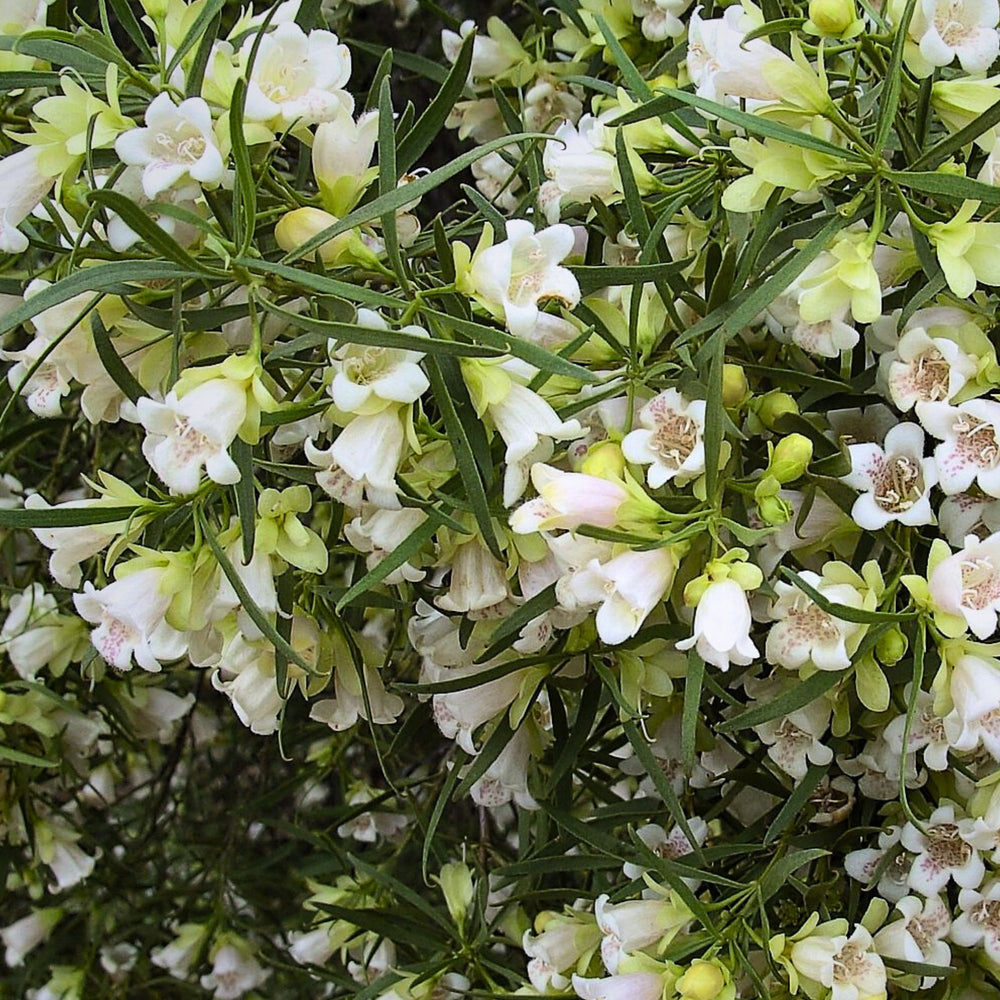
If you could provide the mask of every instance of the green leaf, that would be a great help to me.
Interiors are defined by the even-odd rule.
[[[144,387],[138,382],[129,370],[114,347],[108,333],[101,320],[99,313],[95,308],[90,315],[92,335],[97,353],[106,372],[123,394],[133,403],[147,394]]]
[[[578,280],[583,297],[606,287],[630,285],[634,286],[658,280],[679,272],[691,263],[692,257],[683,260],[652,264],[635,264],[623,266],[570,266],[569,269]]]
[[[434,838],[445,810],[452,797],[452,793],[460,778],[461,771],[464,765],[469,759],[469,755],[459,748],[455,747],[455,758],[451,763],[451,769],[446,772],[446,776],[440,792],[429,817],[423,836],[423,843],[421,855],[421,871],[425,882],[427,881],[428,863],[431,851],[434,846]]]
[[[397,157],[397,168],[404,173],[412,167],[432,144],[441,131],[448,116],[464,92],[472,60],[475,37],[474,31],[464,39],[456,60],[438,92],[411,129],[399,142]]]
[[[100,506],[89,507],[60,507],[48,509],[32,509],[20,508],[16,509],[0,508],[0,528],[22,529],[75,527],[123,522],[137,514],[144,515],[157,513],[161,509],[156,507]]]
[[[891,131],[897,112],[904,74],[903,59],[906,45],[909,41],[908,30],[916,5],[916,0],[907,0],[898,24],[894,24],[894,36],[891,56],[883,78],[885,82],[880,97],[879,110],[874,139],[874,147],[876,155],[881,155]]]
[[[692,773],[696,761],[696,746],[697,726],[700,713],[702,688],[705,671],[705,662],[692,648],[688,653],[683,700],[681,734],[682,761],[687,772]]]
[[[829,855],[828,851],[818,848],[794,851],[778,859],[768,869],[760,881],[760,894],[765,902],[780,890],[787,882],[788,878],[801,868],[815,860]]]
[[[722,733],[740,731],[789,715],[820,697],[839,683],[845,672],[819,671],[776,698],[759,703],[737,715],[727,719],[717,725],[717,730]]]
[[[966,177],[934,171],[888,171],[886,175],[892,181],[916,191],[960,202],[966,200],[974,200],[993,205],[1000,204],[1000,188]]]
[[[74,69],[84,74],[91,74],[103,79],[109,61],[85,51],[76,44],[74,36],[66,32],[45,29],[37,31],[31,31],[19,36],[0,36],[0,49],[36,57],[55,66]]]
[[[249,151],[244,134],[243,118],[246,100],[247,84],[245,79],[240,78],[235,87],[230,111],[229,128],[235,172],[233,195],[233,222],[237,248],[237,256],[243,257],[252,246],[256,224],[256,186]],[[262,34],[258,36],[254,46],[255,51]]]
[[[244,564],[249,564],[254,554],[256,515],[256,493],[254,488],[252,447],[237,436],[230,447],[230,453],[240,473],[240,480],[233,487],[235,494],[242,538]]]
[[[949,157],[987,132],[1000,122],[1000,98],[993,105],[961,129],[941,140],[927,150],[910,165],[911,171],[917,171],[923,168],[934,168]]]
[[[618,67],[627,86],[635,96],[648,101],[654,96],[647,82],[630,58],[616,36],[600,13],[594,13],[593,18],[604,37],[606,44],[614,59],[614,63]]]
[[[811,765],[805,776],[794,788],[767,829],[763,842],[765,846],[769,845],[785,831],[800,813],[813,793],[829,770],[829,765],[823,766]]]
[[[271,274],[293,284],[295,293],[305,289],[327,295],[335,296],[375,308],[399,308],[404,304],[398,299],[372,289],[278,262],[274,262],[258,259],[241,257],[234,260],[233,264],[254,273]]]
[[[165,79],[169,80],[181,61],[195,44],[199,43],[206,34],[209,24],[225,6],[227,0],[208,0],[199,11],[173,55],[164,75]],[[236,102],[234,94],[234,107]]]
[[[16,763],[42,768],[56,768],[60,766],[60,761],[49,759],[1,745],[0,746],[0,758]]]
[[[871,611],[864,609],[858,609],[832,602],[826,598],[794,571],[787,567],[782,567],[782,573],[799,589],[804,593],[823,611],[841,620],[859,624],[869,624],[892,623],[915,619],[918,612],[884,611]]]

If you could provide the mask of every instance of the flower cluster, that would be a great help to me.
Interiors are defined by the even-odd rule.
[[[986,999],[1000,993],[1000,254],[1000,7],[984,0],[736,0],[560,0],[519,6],[403,0],[287,0],[255,8],[205,0],[114,0],[101,8],[9,0],[0,13],[0,546],[0,825],[11,921],[0,931],[12,993],[37,1000],[124,996],[456,1000],[469,996],[559,995],[589,1000]]]

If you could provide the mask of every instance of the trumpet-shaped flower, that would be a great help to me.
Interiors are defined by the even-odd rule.
[[[879,530],[894,520],[910,526],[934,523],[930,503],[930,491],[937,481],[937,472],[934,459],[923,457],[924,433],[919,425],[912,423],[900,423],[888,431],[883,447],[873,443],[851,444],[848,449],[853,471],[841,480],[852,488],[862,491],[852,507],[851,516],[863,530]]]
[[[907,64],[919,77],[929,76],[935,68],[948,66],[957,58],[964,72],[970,74],[986,72],[1000,53],[1000,35],[996,30],[1000,15],[997,0],[920,0],[915,7],[909,25],[908,34],[916,44],[917,51],[907,48]]]
[[[994,250],[1000,237],[1000,223],[971,220],[979,206],[979,202],[965,201],[953,219],[946,222],[935,222],[927,228],[927,237],[935,249],[937,257],[950,289],[957,297],[966,298],[972,296],[978,282],[993,286],[1000,285],[1000,259]]]
[[[704,431],[706,404],[704,400],[688,400],[675,389],[667,389],[644,406],[639,415],[642,427],[627,434],[622,442],[622,451],[629,461],[642,465],[648,465],[647,482],[654,489],[675,478],[682,483],[703,473],[705,468]]]
[[[962,912],[953,922],[950,935],[953,942],[963,948],[982,947],[991,961],[1000,963],[1000,879],[993,878],[979,892],[977,887],[963,888],[959,894],[959,906]]]
[[[964,655],[957,660],[950,673],[949,691],[953,705],[952,711],[944,718],[944,731],[951,746],[960,751],[973,751],[981,744],[995,760],[1000,760],[1000,664],[995,660],[988,660],[976,655]]]
[[[963,549],[943,559],[934,566],[928,577],[930,596],[936,609],[964,621],[966,626],[981,640],[989,638],[997,628],[997,617],[1000,612],[1000,532],[982,540],[968,535]]]
[[[934,453],[940,487],[947,494],[964,493],[975,481],[988,496],[1000,497],[1000,403],[984,399],[974,399],[955,406],[942,402],[930,402],[922,404],[918,415],[926,430],[941,441]]]
[[[948,966],[951,960],[951,950],[945,939],[953,925],[949,906],[936,895],[923,900],[914,896],[908,896],[896,902],[896,909],[902,917],[882,928],[874,937],[875,947],[879,954],[887,958],[929,965]],[[921,982],[922,989],[930,989],[937,977],[925,976]]]
[[[547,221],[551,224],[558,223],[564,204],[588,204],[593,196],[606,202],[621,194],[621,187],[615,155],[602,146],[604,125],[591,115],[584,115],[575,126],[571,121],[564,121],[555,131],[553,140],[546,143],[543,155],[543,164],[548,180],[540,190],[540,198]]]
[[[18,228],[31,214],[55,184],[55,176],[42,172],[39,166],[40,150],[36,147],[29,147],[0,159],[0,251],[7,253],[23,253],[28,247],[28,241]]]
[[[223,179],[224,163],[214,136],[211,112],[205,100],[199,97],[188,98],[176,106],[167,93],[161,93],[150,104],[145,114],[146,127],[133,129],[118,136],[114,148],[124,163],[142,168],[142,189],[150,200],[186,179],[211,187],[217,186]]]
[[[531,469],[531,480],[539,496],[515,509],[510,516],[510,527],[517,535],[559,529],[571,530],[583,524],[599,527],[613,527],[617,522],[619,508],[629,499],[629,493],[624,484],[617,481],[579,473],[571,473],[537,462]]]
[[[748,600],[743,587],[735,579],[727,578],[710,583],[698,602],[695,614],[693,636],[678,642],[675,647],[681,651],[695,647],[699,657],[723,671],[728,670],[731,662],[744,667],[760,654],[750,635],[752,621]]]
[[[343,90],[351,75],[351,57],[347,46],[340,43],[336,35],[326,30],[314,30],[307,35],[295,22],[285,22],[261,38],[248,82],[245,112],[247,120],[267,123],[275,127],[285,127],[297,122],[305,125],[334,120],[340,107],[353,111],[353,99]],[[245,46],[244,51],[249,52],[251,46]]]
[[[812,934],[793,944],[790,957],[792,964],[800,975],[830,990],[830,1000],[881,1000],[886,996],[887,974],[882,958],[874,951],[872,935],[860,924],[849,937],[845,934]]]

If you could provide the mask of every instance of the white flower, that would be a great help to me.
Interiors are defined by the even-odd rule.
[[[478,728],[508,708],[515,698],[524,680],[524,670],[518,670],[499,678],[457,691],[434,695],[432,704],[435,721],[445,737],[456,741],[461,748],[471,755],[477,751],[473,737]],[[467,677],[473,677],[487,668],[483,665],[474,665],[435,671],[434,681],[446,681]]]
[[[551,224],[559,221],[562,205],[569,203],[589,204],[594,196],[606,203],[621,192],[615,155],[601,146],[604,125],[591,115],[584,115],[576,126],[568,119],[556,129],[553,140],[546,143],[543,155],[543,164],[548,180],[539,193],[546,220]]]
[[[214,136],[211,112],[205,100],[199,97],[191,97],[175,105],[168,94],[162,92],[150,103],[145,115],[146,127],[129,130],[118,137],[115,144],[116,153],[126,165],[142,167],[142,188],[147,197],[153,200],[162,192],[187,178],[210,187],[218,186],[224,175],[224,163]]]
[[[641,27],[643,35],[651,41],[662,42],[669,38],[678,38],[684,33],[684,25],[679,19],[690,4],[690,0],[631,0],[633,14],[638,17],[642,17]]]
[[[821,670],[840,670],[848,668],[852,662],[847,647],[861,633],[863,626],[838,619],[824,611],[799,589],[780,581],[774,584],[778,597],[770,609],[770,616],[777,621],[769,630],[764,651],[768,662],[790,669],[797,669],[809,663]],[[862,596],[851,584],[832,583],[809,571],[800,573],[802,579],[832,603],[854,608],[862,607]]]
[[[0,646],[7,654],[16,671],[23,679],[32,680],[43,667],[54,663],[63,670],[81,638],[79,619],[59,614],[55,598],[46,593],[42,585],[36,582],[30,585],[22,592],[11,596],[8,615],[0,631]]]
[[[587,979],[575,974],[572,977],[572,986],[580,1000],[660,1000],[664,990],[664,977],[657,973],[647,972],[633,972],[601,979]]]
[[[469,277],[474,292],[493,307],[501,310],[508,328],[514,335],[528,339],[537,339],[540,320],[540,305],[547,301],[556,301],[568,309],[574,308],[580,300],[580,288],[574,274],[559,264],[573,251],[575,235],[571,227],[559,223],[536,233],[530,221],[517,219],[506,222],[506,240],[477,252],[471,262]]]
[[[91,643],[108,665],[124,671],[131,669],[133,658],[140,667],[153,673],[161,670],[161,660],[172,660],[182,656],[187,646],[184,636],[166,623],[165,615],[173,597],[161,587],[166,570],[161,566],[153,566],[125,574],[99,591],[89,581],[85,581],[83,593],[74,595],[74,604],[82,619],[99,626],[91,632]]]
[[[902,845],[917,855],[909,872],[908,883],[912,889],[928,897],[943,891],[951,880],[964,889],[976,888],[981,884],[985,873],[985,864],[974,842],[978,832],[973,821],[966,819],[956,820],[954,807],[949,804],[936,808],[924,825],[926,832],[922,832],[911,823],[907,823],[901,834]]]
[[[930,491],[937,481],[937,472],[934,459],[923,457],[924,432],[916,423],[899,423],[889,431],[882,447],[874,443],[852,444],[848,449],[853,471],[841,479],[848,486],[861,491],[852,508],[851,515],[860,528],[871,531],[883,528],[893,520],[909,526],[931,524],[934,520],[930,505]]]
[[[879,895],[890,902],[896,903],[910,892],[907,883],[912,857],[904,851],[898,851],[901,829],[896,826],[892,826],[878,834],[878,848],[867,848],[850,852],[845,857],[844,869],[850,877],[860,882],[867,888],[872,888],[876,873],[882,870],[875,888]],[[891,859],[887,864],[883,864],[884,859],[891,854]]]
[[[531,467],[531,480],[539,496],[523,504],[510,514],[510,525],[513,532],[521,534],[558,529],[572,530],[583,524],[609,528],[615,525],[619,508],[628,498],[628,492],[623,484],[616,481],[580,473],[569,473],[539,462]]]
[[[351,74],[351,57],[347,46],[341,44],[335,34],[324,30],[313,30],[307,36],[296,23],[283,23],[261,39],[248,84],[245,113],[249,121],[269,122],[281,127],[297,122],[305,126],[337,118],[338,108],[343,107],[350,113],[353,109],[353,99],[343,90]],[[249,53],[250,46],[246,45],[243,51]]]
[[[337,661],[334,668],[334,698],[313,702],[310,712],[309,719],[327,724],[333,731],[340,732],[354,726],[360,717],[378,725],[387,725],[393,723],[403,711],[404,703],[400,697],[387,691],[378,670],[365,663],[363,669],[365,690],[363,692],[357,670],[352,662]],[[365,691],[368,697],[367,706],[365,700]]]
[[[744,667],[760,654],[749,634],[752,624],[749,604],[743,587],[732,578],[710,583],[698,602],[694,619],[694,632],[691,637],[676,643],[677,650],[686,650],[696,646],[698,657],[724,671],[728,670],[731,662]]]
[[[935,895],[923,900],[913,896],[908,896],[896,902],[896,908],[903,918],[883,927],[874,937],[875,948],[883,957],[917,963],[945,966],[950,965],[951,951],[945,939],[953,925],[948,905]],[[925,976],[920,983],[924,990],[930,988],[937,978],[933,976]]]
[[[335,215],[342,216],[354,206],[373,177],[374,169],[370,167],[378,132],[378,111],[365,112],[355,121],[345,106],[337,103],[333,120],[320,124],[315,133],[312,151],[312,167],[326,207]]]
[[[393,839],[405,828],[410,819],[404,814],[390,812],[380,807],[363,812],[337,827],[337,835],[342,838],[350,837],[362,843],[375,843],[382,837]],[[347,806],[357,806],[371,801],[378,796],[377,790],[364,786],[352,793],[347,800]]]
[[[856,329],[846,321],[848,309],[842,309],[828,319],[818,322],[807,322],[802,318],[799,302],[802,293],[801,282],[823,272],[825,258],[821,258],[809,265],[799,278],[771,303],[764,312],[764,318],[768,328],[775,338],[784,343],[794,343],[808,353],[827,358],[838,358],[843,351],[852,349],[859,342],[859,335]]]
[[[936,447],[934,455],[938,471],[938,483],[946,494],[965,492],[975,481],[988,496],[1000,497],[1000,403],[986,399],[973,399],[956,407],[944,402],[930,402],[922,404],[918,416],[927,432],[943,441]]]
[[[335,375],[329,389],[334,403],[344,413],[367,414],[376,413],[395,403],[404,404],[415,402],[429,387],[429,382],[418,362],[425,356],[420,352],[402,349],[348,344],[331,351],[331,368]],[[370,329],[388,330],[388,324],[379,314],[367,309],[358,309],[357,325]],[[407,326],[401,331],[416,336],[429,337],[427,331],[417,326]]]
[[[150,954],[152,964],[167,971],[174,978],[183,980],[188,977],[193,963],[201,949],[207,929],[203,924],[187,923],[172,928],[175,936],[171,942],[166,945],[153,949]]]
[[[681,858],[693,851],[694,847],[683,830],[679,825],[674,825],[669,833],[659,824],[646,824],[636,829],[636,834],[649,850],[660,858],[671,860]],[[708,836],[708,825],[701,817],[695,816],[688,819],[688,826],[698,846],[703,846]],[[623,873],[627,879],[639,879],[648,869],[644,866],[626,861],[623,865]],[[695,891],[700,884],[698,880],[684,878],[683,882]]]
[[[367,553],[366,566],[370,571],[377,566],[426,521],[426,514],[419,508],[402,508],[398,510],[389,510],[367,505],[358,516],[344,526],[344,535],[353,547],[360,552]],[[385,585],[396,585],[405,581],[416,582],[424,579],[426,573],[408,561],[383,578]]]
[[[943,771],[948,769],[948,754],[951,743],[947,734],[946,721],[933,712],[934,698],[928,691],[917,691],[915,711],[911,721],[906,753],[911,754],[923,749],[925,766],[935,771]],[[903,745],[908,715],[902,714],[893,719],[885,728],[883,736],[890,749],[898,755],[903,754]],[[910,697],[909,686],[905,693],[906,699]]]
[[[607,895],[602,895],[595,901],[594,910],[603,938],[601,946],[602,959],[608,972],[614,975],[624,957],[629,953],[642,950],[660,942],[669,942],[691,919],[691,914],[687,907],[671,898],[643,899],[611,904]]]
[[[562,914],[551,912],[546,913],[544,926],[536,925],[537,933],[533,935],[530,931],[525,931],[522,940],[522,948],[529,959],[527,970],[529,979],[533,987],[541,993],[546,992],[550,986],[556,990],[567,990],[571,981],[563,974],[576,967],[583,957],[594,950],[602,936],[592,915],[578,911]]]
[[[38,160],[41,147],[31,146],[0,159],[0,251],[13,254],[23,253],[28,247],[28,239],[17,229],[55,185],[56,178],[42,174],[39,169]]]
[[[510,595],[505,573],[505,566],[496,559],[479,539],[475,538],[458,546],[452,558],[449,590],[436,600],[437,605],[447,611],[465,614],[493,607],[506,599]]]
[[[985,537],[1000,530],[1000,499],[981,497],[966,493],[959,493],[945,497],[938,511],[938,518],[941,532],[952,548],[961,548],[967,535],[975,535]]]
[[[162,404],[143,396],[137,403],[138,417],[147,432],[143,445],[143,453],[152,468],[174,494],[190,494],[196,492],[200,484],[203,468],[212,481],[225,485],[234,484],[240,480],[239,470],[228,451],[247,415],[247,399],[245,389],[234,381],[224,378],[214,378],[197,385],[180,398],[171,389]]]
[[[212,957],[213,965],[211,972],[200,977],[200,983],[203,989],[213,990],[214,1000],[238,1000],[246,993],[263,984],[270,974],[270,970],[264,969],[250,952],[247,942],[240,941],[237,943],[227,943],[217,949]]]
[[[950,693],[954,708],[942,722],[948,741],[957,751],[974,751],[981,744],[994,759],[1000,761],[1000,664],[995,660],[987,660],[977,655],[964,655],[956,661],[950,673]]]
[[[495,809],[512,802],[521,808],[531,810],[539,808],[529,791],[527,770],[530,759],[531,743],[531,733],[527,725],[522,725],[482,776],[470,787],[470,796],[477,805],[487,808]]]
[[[830,1000],[876,1000],[886,995],[886,971],[881,958],[872,950],[873,942],[871,934],[859,924],[849,938],[844,934],[829,936],[814,934],[794,943],[791,953],[791,962],[801,975],[831,990]]]
[[[950,937],[954,943],[964,948],[982,947],[993,962],[1000,962],[1000,879],[994,878],[984,886],[982,891],[976,891],[975,887],[963,888],[959,895],[959,905],[962,911],[952,924]]]
[[[0,934],[5,950],[5,962],[9,968],[14,968],[23,964],[25,956],[36,947],[47,939],[65,911],[57,907],[47,907],[33,910],[26,916],[1,929]]]
[[[622,440],[622,450],[628,461],[648,466],[647,481],[651,488],[658,488],[674,478],[681,484],[702,474],[705,468],[705,453],[703,440],[706,405],[704,400],[688,400],[675,389],[667,389],[644,406],[638,417],[643,427],[632,431]]]
[[[703,21],[698,6],[692,14],[688,27],[687,69],[699,96],[718,102],[729,97],[773,101],[781,97],[764,77],[763,68],[770,60],[788,60],[779,50],[760,37],[743,45],[744,36],[762,24],[761,13],[754,8],[754,16],[738,5],[726,9],[724,17]]]
[[[201,232],[194,223],[149,208],[152,202],[174,205],[195,216],[203,213],[197,202],[202,193],[198,183],[188,183],[170,187],[152,196],[147,195],[144,186],[145,169],[138,166],[130,166],[125,169],[115,183],[114,190],[128,199],[141,209],[144,215],[182,246],[187,247],[196,241]],[[142,238],[120,216],[109,211],[107,230],[108,241],[113,250],[120,253],[132,247]]]
[[[587,567],[557,584],[557,596],[560,604],[568,608],[599,605],[596,617],[596,626],[601,640],[609,645],[616,645],[635,635],[647,617],[660,602],[672,583],[677,566],[676,556],[669,546],[645,551],[627,551],[603,563],[593,559]]]
[[[964,548],[939,562],[929,574],[928,583],[933,603],[937,609],[964,619],[968,628],[980,639],[985,640],[997,629],[997,617],[1000,612],[1000,531],[981,541],[974,536],[967,536]]]
[[[831,714],[831,706],[825,699],[820,698],[789,714],[754,727],[756,733],[767,748],[768,757],[798,783],[805,777],[810,763],[820,766],[828,765],[833,759],[833,751],[822,743],[822,739],[827,731]],[[748,689],[756,704],[771,699],[779,693],[772,684],[764,681],[764,685],[751,685]]]
[[[34,844],[36,857],[49,867],[55,880],[54,884],[49,884],[49,891],[55,893],[71,888],[91,875],[97,858],[84,852],[77,843],[83,833],[70,828],[65,821],[55,816],[45,818],[37,820],[34,827]]]
[[[908,34],[919,45],[919,58],[911,58],[914,70],[922,76],[930,75],[932,68],[949,66],[957,57],[965,73],[973,74],[987,71],[1000,52],[1000,37],[996,29],[1000,13],[996,0],[920,0],[915,7],[909,26]]]
[[[487,32],[478,32],[473,43],[473,51],[468,80],[483,80],[490,81],[509,71],[515,65],[526,58],[526,54],[511,29],[498,18],[493,17],[488,20]],[[474,20],[468,19],[461,23],[459,31],[443,30],[441,34],[442,48],[447,59],[452,63],[456,61],[465,38],[477,30]]]
[[[361,483],[369,501],[377,506],[399,509],[395,476],[402,457],[405,440],[401,406],[391,406],[372,414],[355,416],[340,432],[326,454],[331,471],[335,466],[352,480]],[[310,456],[311,461],[316,462],[316,457]]]
[[[885,378],[890,399],[901,411],[906,412],[918,404],[929,402],[950,402],[976,373],[976,365],[966,352],[962,351],[956,342],[945,337],[931,337],[923,327],[912,327],[901,336],[894,350],[884,353],[880,359],[880,376]]]

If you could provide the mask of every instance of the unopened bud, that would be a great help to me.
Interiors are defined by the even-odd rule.
[[[309,207],[302,207],[286,214],[275,226],[275,238],[280,248],[286,251],[294,251],[339,221],[337,217],[320,209]],[[358,265],[368,267],[378,264],[377,258],[364,244],[354,229],[336,236],[320,245],[318,249],[306,255],[308,259],[314,259],[317,252],[323,263],[330,265]]]
[[[602,478],[619,480],[623,478],[625,460],[620,447],[617,443],[610,441],[603,441],[592,445],[580,466],[579,471],[586,474]]]
[[[464,864],[459,862],[444,864],[440,872],[439,883],[443,893],[448,910],[455,924],[460,927],[464,924],[466,913],[473,898],[474,888],[471,870]]]
[[[682,1000],[716,1000],[726,985],[726,978],[722,970],[713,963],[697,959],[677,982],[676,987]]]
[[[816,30],[822,35],[832,37],[841,37],[856,20],[857,14],[853,0],[811,0],[808,9],[809,18]]]
[[[908,643],[903,633],[897,626],[893,627],[882,634],[876,642],[876,654],[879,661],[887,665],[893,665],[903,658],[907,650]]]
[[[737,407],[745,401],[749,393],[749,388],[746,376],[742,366],[736,364],[726,363],[723,368],[722,398],[725,407],[730,408]]]
[[[774,448],[768,468],[768,473],[782,484],[787,484],[801,477],[807,469],[813,454],[813,445],[810,439],[801,434],[794,433],[786,436],[778,441]]]
[[[767,429],[774,430],[780,417],[786,414],[796,414],[800,412],[795,399],[787,393],[778,390],[774,390],[764,395],[757,410],[757,416]]]

